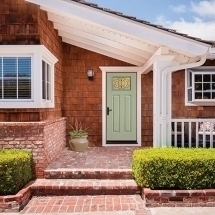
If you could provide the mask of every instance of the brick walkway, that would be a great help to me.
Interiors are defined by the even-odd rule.
[[[131,211],[135,212],[135,215],[150,215],[149,211],[145,207],[140,195],[140,190],[132,178],[131,162],[133,151],[138,147],[89,147],[86,152],[79,153],[71,151],[67,148],[62,151],[59,155],[45,170],[45,179],[37,179],[31,188],[33,193],[33,197],[27,206],[20,212],[23,214],[31,213],[35,214],[42,213],[64,213],[97,212],[116,212]]]
[[[40,213],[63,213],[84,212],[112,212],[125,211],[132,211],[136,212],[136,215],[149,215],[149,210],[144,208],[143,202],[140,196],[136,195],[116,196],[109,195],[107,196],[69,196],[47,197],[33,197],[29,203],[24,210],[19,213],[24,214],[31,213],[35,214]]]

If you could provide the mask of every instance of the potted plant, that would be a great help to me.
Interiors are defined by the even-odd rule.
[[[87,138],[88,136],[87,128],[85,129],[83,129],[81,121],[77,121],[79,120],[76,117],[74,124],[69,126],[73,129],[69,132],[70,138],[69,143],[70,147],[73,151],[80,152],[82,152],[86,150],[89,142]]]

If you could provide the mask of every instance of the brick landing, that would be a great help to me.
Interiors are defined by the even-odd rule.
[[[31,213],[35,214],[40,213],[58,213],[89,212],[112,212],[125,211],[134,211],[138,215],[150,215],[149,210],[144,207],[141,197],[138,195],[130,195],[122,196],[124,195],[119,196],[111,195],[106,196],[76,196],[40,197],[33,197],[29,203],[24,210],[19,213],[26,214]]]
[[[74,152],[67,148],[62,151],[58,156],[46,169],[44,175],[45,178],[57,178],[90,179],[131,179],[132,177],[131,163],[132,155],[133,151],[139,147],[89,147],[86,152]]]

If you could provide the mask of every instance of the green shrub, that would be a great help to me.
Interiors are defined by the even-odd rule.
[[[0,151],[0,195],[4,195],[13,194],[17,193],[24,185],[32,179],[32,156],[30,152],[26,150],[4,149]]]
[[[135,150],[133,154],[132,167],[134,177],[138,185],[142,187],[148,187],[152,189],[161,188],[168,189],[192,189],[211,188],[215,188],[215,149],[189,148],[153,148],[147,149]]]

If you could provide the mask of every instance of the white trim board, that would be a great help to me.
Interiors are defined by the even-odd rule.
[[[100,68],[102,72],[102,146],[141,146],[141,140],[142,142],[141,133],[141,71],[140,73],[141,68],[139,67],[100,67]],[[118,73],[123,72],[121,73],[132,72],[136,72],[137,74],[137,144],[107,144],[106,135],[106,73],[108,73],[109,72],[113,72]]]

